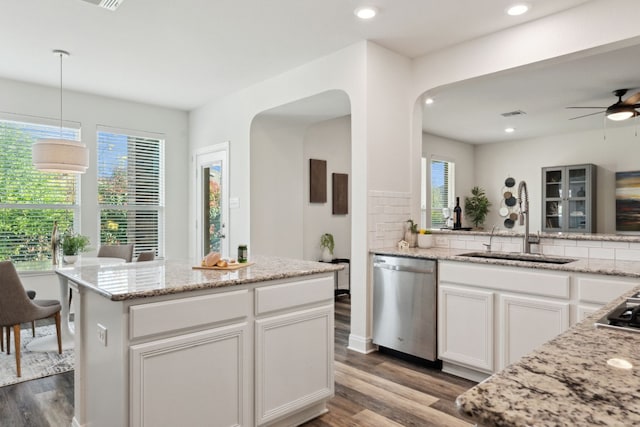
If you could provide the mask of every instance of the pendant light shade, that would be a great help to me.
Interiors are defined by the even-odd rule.
[[[32,145],[32,160],[37,169],[43,172],[66,173],[85,173],[88,167],[89,161],[89,150],[85,145],[77,141],[61,139],[42,139]]]
[[[55,50],[52,52],[60,57],[60,138],[39,139],[32,147],[32,162],[37,169],[44,172],[65,173],[85,173],[89,164],[89,151],[87,147],[79,141],[69,140],[62,138],[62,60],[63,56],[69,56],[68,52],[61,50]]]

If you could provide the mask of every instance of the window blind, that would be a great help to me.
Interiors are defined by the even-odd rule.
[[[100,244],[134,244],[134,255],[137,256],[140,252],[154,250],[158,256],[163,256],[164,186],[164,170],[163,139],[144,136],[139,136],[108,129],[99,129],[97,134],[98,182],[98,195],[100,234]]]
[[[56,220],[60,234],[67,229],[77,229],[79,225],[80,210],[79,195],[80,177],[76,174],[45,173],[36,170],[32,163],[32,144],[41,138],[62,138],[72,140],[80,140],[80,128],[61,127],[27,121],[0,119],[0,259],[16,262],[37,261],[51,259],[51,234]]]

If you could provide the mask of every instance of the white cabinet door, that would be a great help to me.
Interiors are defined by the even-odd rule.
[[[451,286],[441,285],[439,289],[438,338],[439,359],[458,363],[487,372],[493,372],[494,364],[494,341],[493,337],[494,323],[493,292],[473,290]]]
[[[234,426],[251,425],[249,412],[250,404],[249,390],[251,331],[249,325],[246,322],[130,346],[130,414],[131,426]]]
[[[334,389],[333,359],[334,343],[333,338],[334,316],[333,304],[318,307],[256,320],[255,332],[256,337],[255,384],[256,425],[261,425],[279,418],[296,410],[309,406],[333,395]]]
[[[499,323],[500,359],[498,369],[502,369],[561,333],[569,327],[570,304],[566,302],[558,302],[541,299],[501,294],[499,298],[500,310]]]

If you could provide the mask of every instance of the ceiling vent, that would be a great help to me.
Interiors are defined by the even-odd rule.
[[[111,11],[115,11],[122,3],[125,0],[82,0],[84,1],[93,4]]]
[[[513,111],[500,114],[504,117],[510,117],[523,115],[527,114],[524,111],[520,110],[515,110],[517,111]]]

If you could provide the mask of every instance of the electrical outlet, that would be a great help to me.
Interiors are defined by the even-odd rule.
[[[106,348],[107,345],[107,328],[104,326],[98,323],[97,325],[98,339]]]

